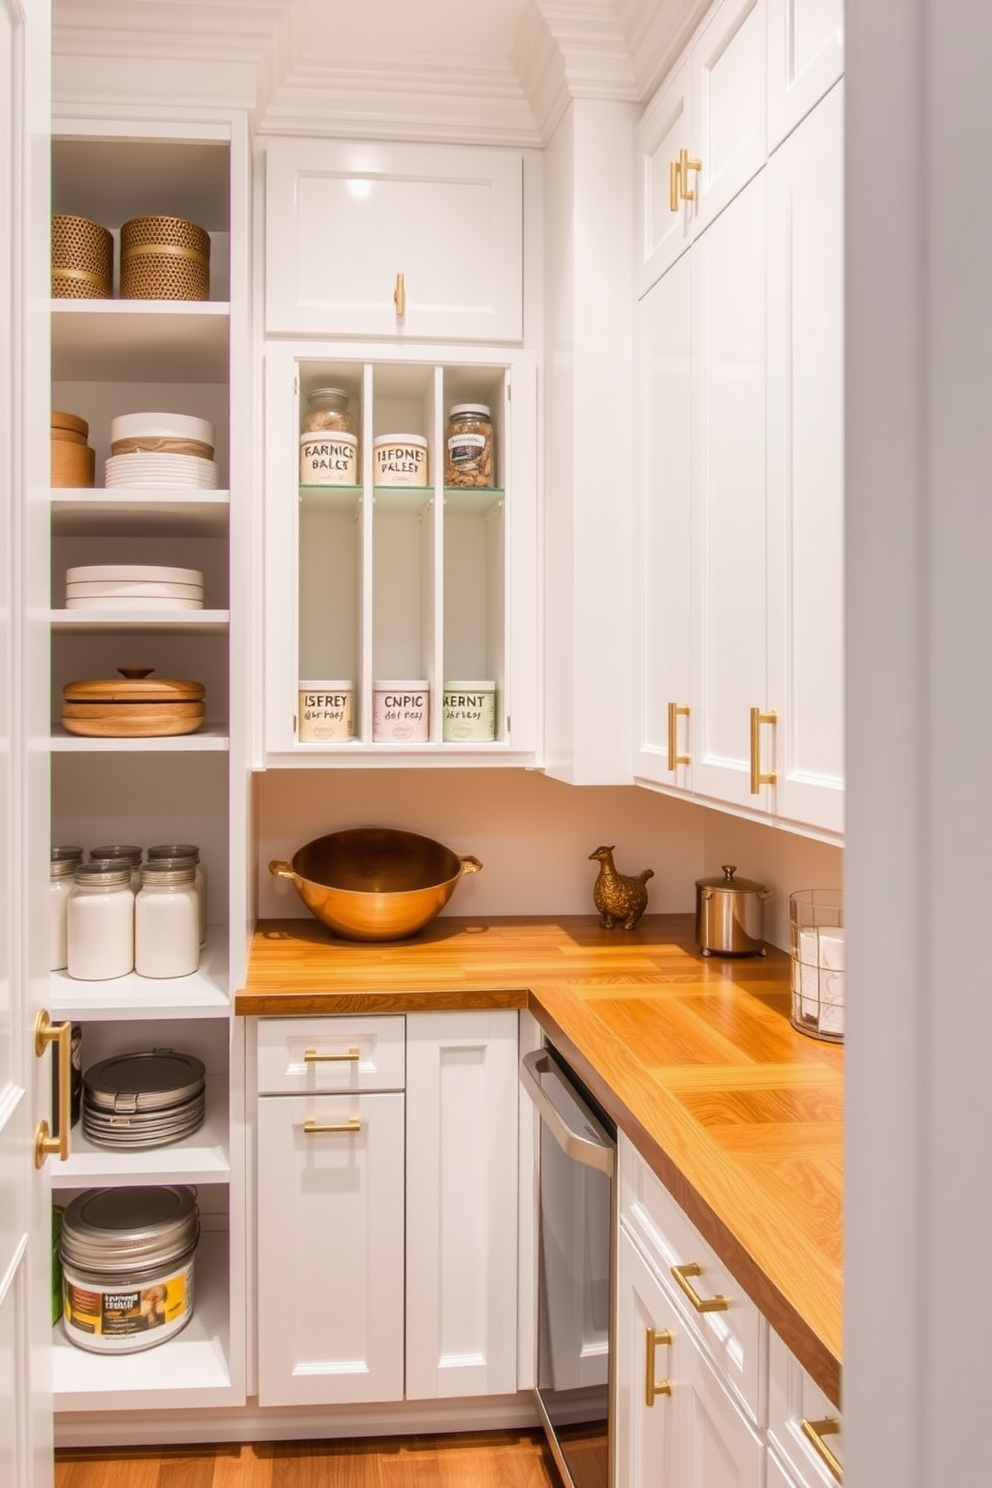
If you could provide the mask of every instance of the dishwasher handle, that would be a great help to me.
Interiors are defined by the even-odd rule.
[[[526,1053],[520,1062],[519,1078],[542,1118],[566,1155],[581,1164],[602,1172],[612,1179],[615,1168],[615,1146],[608,1134],[585,1105],[578,1094],[544,1049]],[[541,1084],[541,1075],[550,1075],[568,1091],[569,1100],[581,1108],[586,1129],[581,1132],[574,1131],[554,1104]]]

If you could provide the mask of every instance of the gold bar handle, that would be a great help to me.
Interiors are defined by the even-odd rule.
[[[761,771],[761,724],[777,725],[778,717],[776,710],[764,711],[758,708],[750,708],[750,793],[754,795],[759,794],[761,786],[767,784],[773,785],[777,783],[777,771]]]
[[[42,1168],[48,1156],[57,1154],[61,1162],[66,1161],[70,1154],[69,1144],[71,1116],[71,1021],[53,1024],[48,1013],[43,1009],[37,1013],[34,1031],[34,1045],[36,1057],[41,1058],[50,1045],[58,1045],[58,1081],[57,1092],[58,1132],[51,1135],[47,1121],[41,1120],[37,1125],[35,1134],[34,1157],[36,1170]]]
[[[676,213],[679,209],[679,203],[682,192],[681,183],[681,161],[677,159],[670,162],[670,211]]]
[[[671,1348],[673,1344],[673,1337],[670,1330],[655,1331],[649,1328],[646,1332],[646,1405],[651,1408],[658,1396],[672,1396],[672,1385],[670,1379],[665,1379],[659,1382],[655,1380],[655,1353],[658,1346]]]
[[[826,1418],[818,1420],[808,1420],[804,1418],[801,1422],[801,1429],[804,1435],[838,1482],[843,1482],[843,1467],[831,1449],[823,1439],[825,1436],[839,1434],[841,1429],[840,1422],[834,1418]]]
[[[398,318],[405,316],[405,277],[403,273],[398,273],[396,277],[396,283],[393,297]]]
[[[308,1049],[304,1051],[303,1059],[305,1064],[344,1062],[358,1063],[360,1059],[360,1050],[351,1047],[346,1053],[321,1053],[314,1049]]]
[[[701,1297],[688,1278],[701,1276],[703,1270],[697,1262],[673,1266],[671,1270],[674,1278],[697,1312],[704,1313],[728,1310],[729,1305],[728,1300],[720,1293],[709,1299]]]
[[[333,1133],[353,1134],[361,1131],[361,1123],[358,1117],[350,1117],[346,1123],[320,1123],[312,1119],[305,1120],[303,1130],[306,1135]]]
[[[682,193],[682,199],[688,201],[696,201],[698,195],[694,189],[689,189],[688,180],[688,171],[702,172],[702,163],[700,159],[689,159],[687,150],[683,149],[680,153],[680,169]]]
[[[680,765],[687,765],[691,763],[691,755],[678,753],[678,737],[677,718],[690,716],[690,707],[686,705],[679,705],[673,702],[668,702],[668,770],[673,771]]]

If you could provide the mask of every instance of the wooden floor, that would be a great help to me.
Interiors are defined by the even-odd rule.
[[[553,1461],[542,1435],[536,1431],[334,1441],[240,1444],[201,1447],[120,1449],[115,1451],[67,1450],[56,1453],[55,1488],[562,1488]]]

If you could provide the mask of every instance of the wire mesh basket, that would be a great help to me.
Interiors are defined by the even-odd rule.
[[[801,1032],[827,1041],[842,1042],[844,1034],[845,994],[845,950],[842,893],[835,890],[803,890],[790,894],[791,978],[791,1023]]]

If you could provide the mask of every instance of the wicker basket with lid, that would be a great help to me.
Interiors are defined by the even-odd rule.
[[[206,300],[209,296],[210,237],[203,228],[182,218],[157,215],[134,218],[123,224],[121,232],[120,296],[124,299]]]
[[[111,298],[113,290],[113,234],[100,224],[80,216],[56,213],[52,218],[52,298]]]

